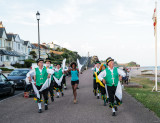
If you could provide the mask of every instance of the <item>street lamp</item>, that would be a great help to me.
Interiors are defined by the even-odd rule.
[[[40,15],[40,14],[37,10],[36,16],[38,24],[38,45],[39,57],[40,59],[40,36],[39,25]]]

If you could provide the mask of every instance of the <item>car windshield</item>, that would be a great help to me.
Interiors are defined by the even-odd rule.
[[[30,71],[28,70],[16,70],[12,71],[9,75],[10,76],[26,76],[26,74]]]

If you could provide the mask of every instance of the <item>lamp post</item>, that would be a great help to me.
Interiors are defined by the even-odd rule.
[[[36,16],[38,24],[38,45],[39,57],[40,59],[40,36],[39,25],[40,15],[40,14],[37,10]]]

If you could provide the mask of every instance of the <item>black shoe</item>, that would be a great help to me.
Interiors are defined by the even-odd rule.
[[[63,98],[64,94],[64,93],[61,93]]]
[[[118,109],[116,105],[115,107],[115,111],[118,111]]]
[[[97,96],[97,99],[99,99],[99,96]]]
[[[45,110],[48,110],[48,105],[45,105]]]
[[[76,88],[79,89],[79,87]]]
[[[39,109],[38,113],[42,113],[42,109]]]
[[[114,113],[113,111],[112,116],[116,116],[115,111]]]
[[[59,96],[55,97],[58,98],[59,98]]]
[[[51,97],[51,101],[54,102],[54,97]]]

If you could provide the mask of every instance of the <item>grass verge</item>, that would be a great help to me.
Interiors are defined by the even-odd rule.
[[[152,89],[154,85],[153,81],[152,81],[147,78],[133,78],[132,77],[131,82],[135,82],[140,84],[143,85],[143,88],[125,88],[126,92],[127,92],[131,95],[137,100],[142,103],[145,107],[151,110],[159,117],[160,117],[160,92],[151,92]],[[158,83],[158,88],[160,85],[160,83]]]

